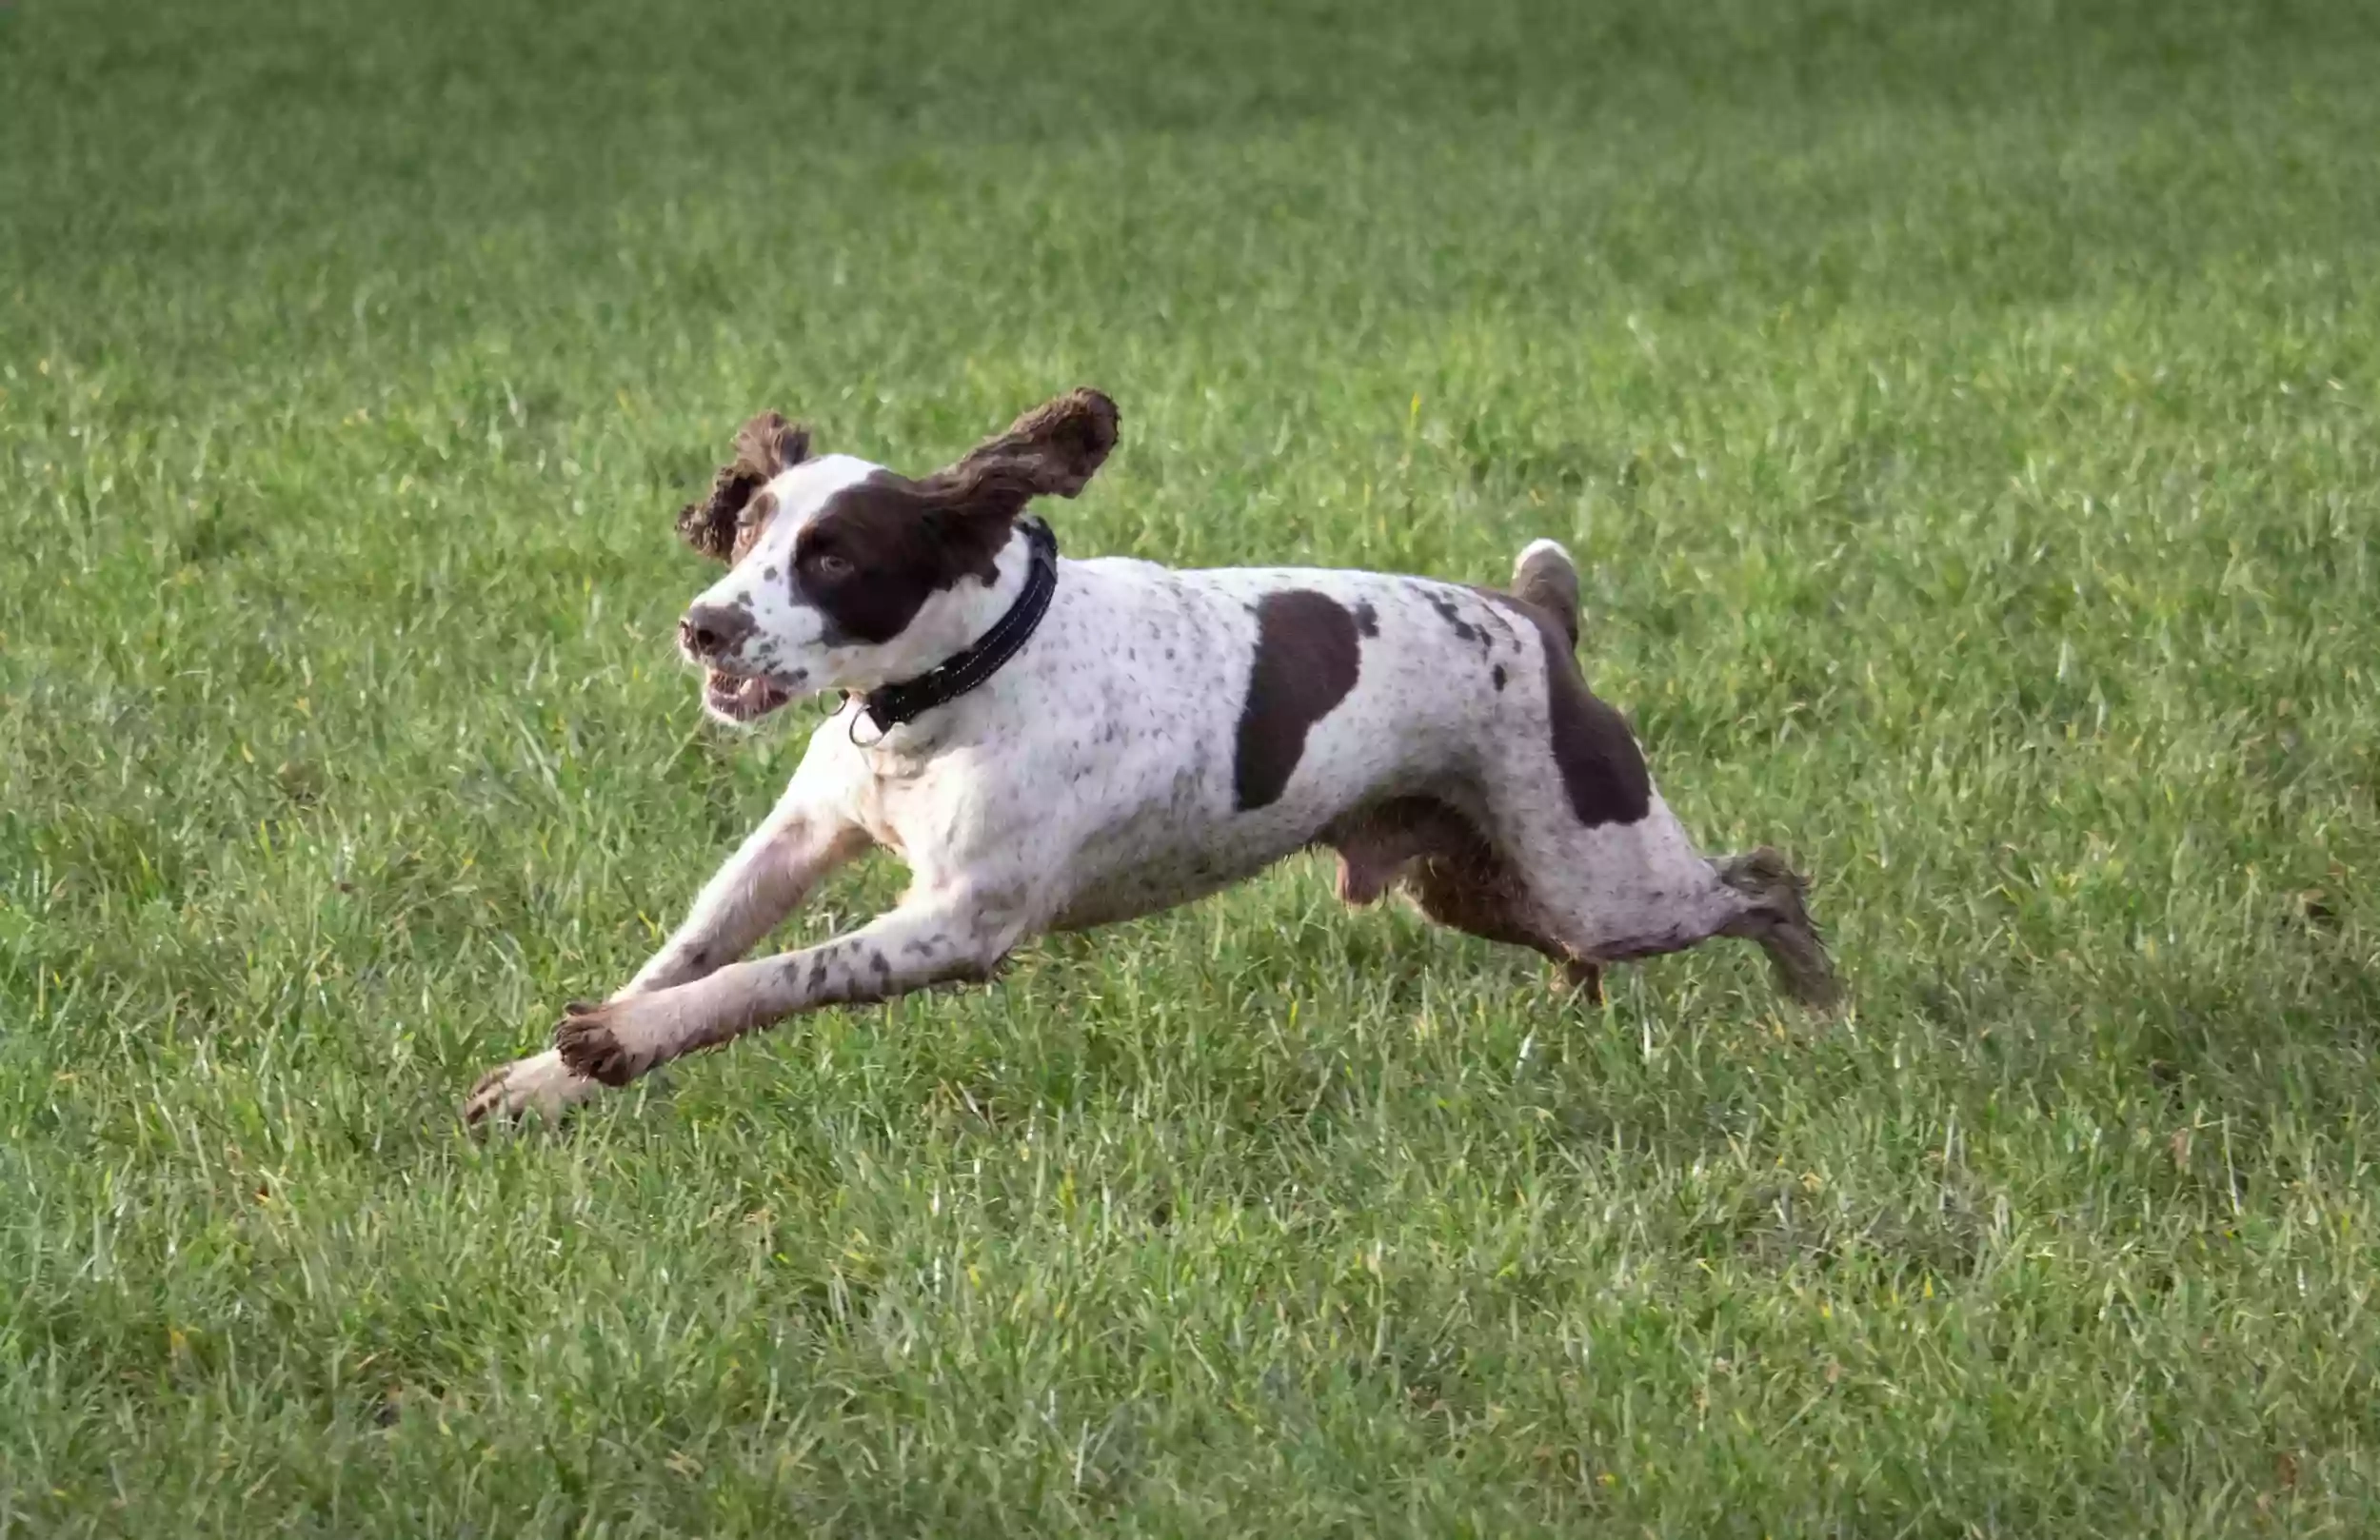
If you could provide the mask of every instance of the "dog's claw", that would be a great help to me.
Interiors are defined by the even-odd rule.
[[[642,1067],[622,1046],[605,1013],[599,1009],[585,1013],[573,1013],[565,1017],[555,1028],[554,1040],[561,1062],[573,1074],[608,1086],[619,1087],[631,1081]]]

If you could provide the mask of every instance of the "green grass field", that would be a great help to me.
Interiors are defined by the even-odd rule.
[[[1402,3],[745,8],[17,0],[0,33],[0,1535],[2370,1534],[2380,1529],[2380,14],[2365,4]],[[1667,796],[1712,850],[1774,839],[1809,870],[1856,1008],[1839,1020],[1794,1014],[1740,945],[1620,971],[1601,1009],[1557,1001],[1535,959],[1336,901],[1313,859],[1189,912],[1031,948],[1000,988],[817,1017],[670,1069],[553,1133],[472,1139],[455,1109],[480,1070],[534,1047],[563,1002],[622,982],[790,771],[803,721],[742,740],[704,723],[670,628],[706,574],[668,527],[745,414],[781,405],[839,447],[920,470],[1079,382],[1121,401],[1124,444],[1087,496],[1052,511],[1068,548],[1191,563],[1341,563],[1497,582],[1528,537],[1569,539],[1587,571],[1589,679],[1636,724]],[[899,890],[875,865],[836,882],[786,933],[829,935]]]

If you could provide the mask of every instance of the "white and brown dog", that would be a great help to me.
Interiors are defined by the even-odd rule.
[[[951,980],[982,980],[1033,936],[1143,916],[1199,898],[1311,845],[1337,850],[1340,896],[1362,905],[1399,886],[1438,921],[1542,953],[1591,992],[1600,964],[1683,949],[1718,934],[1759,942],[1792,996],[1820,1005],[1835,993],[1826,955],[1804,910],[1801,882],[1774,852],[1706,860],[1656,793],[1621,716],[1589,692],[1577,666],[1577,575],[1561,546],[1540,540],[1520,553],[1511,593],[1374,572],[1262,568],[1181,572],[1129,559],[1061,560],[1028,501],[1079,493],[1116,444],[1117,411],[1107,397],[1084,389],[1039,408],[945,470],[917,481],[846,455],[811,455],[806,432],[771,414],[748,423],[708,496],[679,519],[688,542],[731,567],[684,615],[679,642],[704,669],[707,710],[747,723],[806,692],[843,690],[844,705],[818,729],[778,805],[704,887],[686,919],[625,987],[600,1005],[570,1005],[550,1050],[489,1073],[468,1097],[466,1117],[560,1110],[676,1057],[821,1006],[873,1001]],[[895,853],[915,879],[899,906],[848,935],[808,948],[741,960],[831,870],[874,845]]]

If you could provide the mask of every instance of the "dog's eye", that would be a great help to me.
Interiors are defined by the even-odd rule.
[[[851,562],[841,556],[826,551],[810,556],[808,564],[818,577],[830,581],[838,581],[849,575],[852,570]]]

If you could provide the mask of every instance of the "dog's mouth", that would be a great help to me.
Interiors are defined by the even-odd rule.
[[[705,669],[704,686],[705,705],[718,716],[740,724],[755,721],[783,706],[792,699],[792,691],[764,677],[733,675],[714,667]]]

